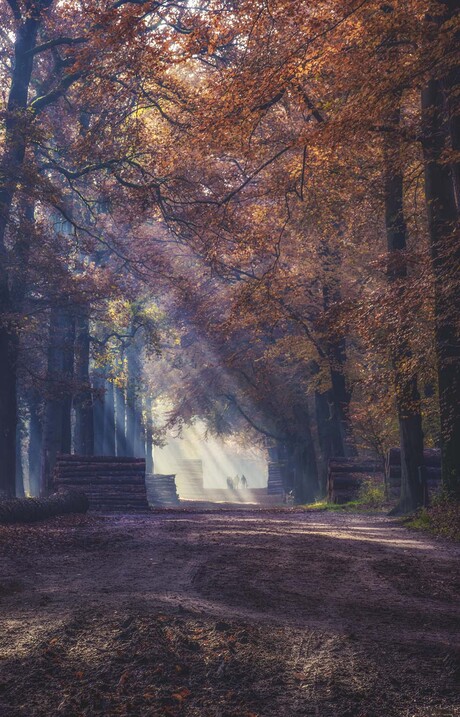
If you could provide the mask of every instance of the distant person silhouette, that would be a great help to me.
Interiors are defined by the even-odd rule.
[[[234,489],[237,490],[239,489],[240,482],[240,478],[237,474],[233,480]]]
[[[247,479],[244,474],[241,477],[241,483],[242,489],[247,489],[248,487],[248,483]]]
[[[229,490],[234,490],[234,482],[232,478],[231,477],[227,477],[227,486]]]

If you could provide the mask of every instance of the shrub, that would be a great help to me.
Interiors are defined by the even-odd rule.
[[[385,491],[384,484],[371,479],[365,479],[362,483],[359,492],[358,499],[358,503],[375,508],[382,506],[385,502]]]
[[[437,536],[460,541],[460,503],[452,500],[444,496],[440,496],[434,500],[432,505],[427,508],[421,509],[406,522],[406,526],[426,530]]]

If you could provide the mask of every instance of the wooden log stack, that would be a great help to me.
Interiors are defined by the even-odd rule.
[[[268,464],[268,472],[267,495],[284,495],[283,481],[282,478],[282,467],[279,461],[270,461]]]
[[[193,459],[183,459],[177,461],[176,486],[180,498],[186,500],[203,500],[205,496],[204,488],[203,465],[201,460]]]
[[[423,472],[427,487],[428,497],[435,495],[441,489],[441,455],[439,449],[424,449],[424,463]],[[389,488],[389,497],[393,499],[399,499],[401,487],[401,452],[400,448],[392,448],[387,452],[385,469]]]
[[[54,482],[56,489],[60,491],[70,489],[82,490],[88,496],[90,510],[125,512],[143,512],[148,510],[148,504],[145,477],[145,460],[128,457],[111,457],[68,455],[60,455],[57,459],[54,476]]]
[[[179,499],[176,488],[175,478],[175,474],[146,474],[146,480],[147,496],[150,504],[161,507],[175,506],[179,504]]]
[[[383,467],[381,462],[357,457],[351,458],[338,458],[329,461],[328,466],[327,491],[327,498],[328,502],[340,504],[352,501],[357,499],[363,482],[366,478],[381,479],[383,482],[384,474]]]

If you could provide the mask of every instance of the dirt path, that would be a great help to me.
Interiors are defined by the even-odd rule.
[[[112,516],[66,517],[38,525],[0,528],[0,717],[92,716],[278,717],[296,715],[316,717],[445,717],[460,715],[454,686],[460,675],[459,654],[459,548],[415,534],[382,517],[329,513],[301,513],[262,511],[193,513],[176,511],[140,517]]]

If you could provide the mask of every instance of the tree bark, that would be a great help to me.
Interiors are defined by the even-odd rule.
[[[18,420],[17,424],[16,447],[16,497],[21,498],[25,497],[24,481],[23,458],[22,442],[23,426],[22,420]]]
[[[110,456],[116,456],[116,434],[115,411],[115,394],[113,381],[106,379],[105,384],[106,391],[104,399],[104,438],[103,455]]]
[[[104,446],[105,420],[106,407],[105,402],[106,398],[105,387],[105,380],[104,375],[100,372],[95,372],[93,376],[94,400],[94,454],[99,456],[104,455]]]
[[[327,341],[326,352],[329,363],[331,386],[329,397],[332,398],[331,407],[334,413],[335,430],[339,429],[340,437],[335,436],[335,448],[338,456],[347,456],[351,457],[357,454],[349,413],[349,408],[352,396],[346,380],[345,371],[347,358],[345,335],[328,336]],[[323,284],[323,306],[326,313],[341,301],[341,293],[338,280],[334,275],[341,258],[329,250],[328,246],[324,244],[322,253],[327,277]]]
[[[146,471],[149,475],[154,473],[153,446],[153,414],[152,401],[151,397],[147,395],[145,400],[146,422],[145,431],[146,429]]]
[[[16,391],[17,349],[18,341],[16,324],[12,318],[12,300],[10,292],[6,235],[11,209],[23,163],[27,144],[27,126],[30,121],[27,115],[27,99],[33,65],[33,55],[29,52],[35,45],[40,20],[34,12],[29,17],[19,22],[15,34],[15,53],[11,87],[8,99],[5,126],[4,151],[0,171],[0,397],[0,492],[12,497],[15,493],[17,400]]]
[[[311,422],[308,407],[305,405],[295,405],[294,410],[295,418],[297,426],[297,436],[293,443],[293,447],[291,457],[293,467],[294,481],[294,499],[296,504],[312,503],[319,496],[319,488],[317,463],[314,444],[311,429]]]
[[[76,347],[76,380],[78,384],[78,392],[74,398],[75,418],[75,436],[74,440],[75,452],[80,455],[94,455],[94,428],[93,399],[89,372],[90,352],[90,342],[89,319],[88,314],[82,314],[77,319],[75,349]]]
[[[41,412],[41,402],[38,394],[33,388],[29,395],[28,405],[29,407],[29,441],[28,452],[29,474],[29,488],[31,496],[38,496],[40,493],[40,480],[41,464],[42,444],[43,424]]]
[[[120,387],[115,387],[116,409],[116,456],[123,457],[128,455],[127,449],[126,430],[126,401],[124,388]]]
[[[405,513],[414,510],[423,504],[425,493],[423,484],[421,480],[423,468],[423,436],[420,400],[416,375],[408,374],[407,365],[411,355],[411,350],[405,338],[406,329],[403,323],[392,345],[392,358],[396,390],[396,403],[399,425],[401,452],[401,494],[398,510]],[[405,253],[407,246],[407,229],[404,216],[403,193],[403,174],[400,166],[401,152],[399,133],[400,111],[397,107],[391,120],[394,130],[391,134],[386,132],[383,140],[384,148],[385,175],[384,179],[385,217],[388,257],[387,276],[395,291],[401,292],[407,275],[407,263]]]
[[[126,402],[126,425],[127,447],[128,454],[134,456],[139,449],[141,428],[139,418],[140,414],[139,407],[138,386],[140,371],[140,361],[139,350],[135,344],[132,342],[127,351],[127,366],[128,372]]]
[[[70,305],[51,307],[50,320],[46,391],[45,415],[44,420],[40,494],[46,494],[52,490],[52,477],[57,454],[68,449],[68,433],[70,422],[70,409],[69,394],[71,394],[71,378],[69,374],[69,354],[73,352],[74,336],[74,318]]]
[[[425,170],[425,185],[435,297],[435,339],[438,377],[441,432],[442,477],[444,490],[460,499],[460,340],[458,324],[460,309],[460,251],[459,218],[452,167],[444,161],[444,154],[448,144],[448,132],[445,102],[441,81],[432,78],[422,92],[422,109],[424,122],[423,135],[423,147]]]

